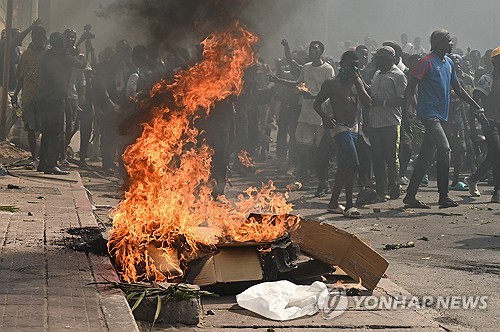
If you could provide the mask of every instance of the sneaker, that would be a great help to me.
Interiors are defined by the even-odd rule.
[[[464,179],[464,181],[468,186],[468,190],[471,196],[476,197],[480,197],[481,195],[481,194],[477,186],[478,182],[479,181],[472,181],[469,176]]]
[[[406,176],[402,176],[401,178],[400,176],[400,184],[404,185],[408,185],[409,181],[409,180]]]
[[[500,190],[495,190],[491,199],[491,202],[494,203],[500,203]]]
[[[426,187],[427,187],[429,183],[429,179],[427,174],[425,174],[422,179],[421,182],[421,186]]]

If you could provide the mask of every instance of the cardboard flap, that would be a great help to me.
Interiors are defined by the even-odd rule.
[[[384,258],[357,237],[328,223],[323,223],[313,220],[302,220],[299,228],[291,233],[292,241],[300,246],[300,250],[310,256],[320,260],[333,266],[338,266],[354,279],[357,280],[361,278],[362,285],[366,288],[370,290],[374,289],[386,270],[389,264]]]
[[[193,281],[194,284],[204,286],[219,283],[260,280],[263,278],[263,274],[259,255],[255,247],[231,247],[227,248],[221,248],[218,253],[207,260],[200,272]]]

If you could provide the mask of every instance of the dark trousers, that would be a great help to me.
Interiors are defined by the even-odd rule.
[[[356,148],[358,155],[359,162],[358,173],[358,183],[360,191],[372,187],[371,181],[372,163],[372,147],[366,143],[362,136],[360,136],[356,143]]]
[[[412,155],[412,141],[411,137],[407,134],[402,126],[400,126],[400,132],[399,155],[398,153],[399,161],[399,176],[406,176],[407,169],[411,159]]]
[[[411,197],[416,195],[419,186],[423,177],[427,172],[428,167],[432,161],[437,149],[437,177],[438,191],[440,195],[444,195],[448,194],[450,157],[450,146],[441,122],[439,119],[429,119],[422,122],[425,128],[425,132],[423,140],[413,173],[412,174],[407,190],[407,195]]]
[[[387,194],[387,190],[392,191],[398,187],[399,183],[396,159],[397,157],[397,150],[398,130],[397,126],[387,126],[389,127],[375,128],[370,128],[370,140],[373,151],[373,166],[375,177],[377,194],[382,195]]]
[[[298,117],[300,113],[300,105],[289,105],[283,102],[282,101],[277,122],[278,128],[277,134],[276,149],[276,153],[277,157],[281,160],[285,160],[288,156],[290,161],[296,161],[296,152],[295,129],[296,131]]]
[[[330,161],[335,155],[336,149],[336,145],[335,141],[328,131],[326,131],[322,138],[317,149],[315,158],[316,160],[316,170],[318,181],[319,182],[318,187],[326,187],[328,184],[328,177],[329,171]]]
[[[61,142],[63,138],[64,126],[65,104],[64,99],[59,100],[44,100],[39,102],[42,122],[42,131],[40,154],[40,165],[47,167],[56,167]]]
[[[79,112],[78,117],[79,117],[78,121],[80,125],[80,160],[84,160],[87,157],[90,140],[92,132],[93,124],[93,114],[94,112],[92,103],[85,103],[82,107],[82,112]]]
[[[484,179],[487,173],[492,166],[493,168],[493,174],[494,190],[500,190],[500,123],[490,122],[490,126],[485,130],[483,130],[486,137],[487,147],[488,145],[488,151],[485,160],[481,164],[477,170],[471,175],[470,179],[473,181],[478,181]]]
[[[113,168],[115,167],[115,159],[119,144],[118,125],[119,117],[117,113],[111,112],[106,112],[102,115],[101,132],[101,139],[100,144],[102,162],[102,166],[104,169]]]

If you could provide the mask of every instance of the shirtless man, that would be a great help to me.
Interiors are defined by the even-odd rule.
[[[356,142],[358,135],[358,116],[361,104],[365,107],[370,107],[371,99],[367,91],[367,87],[360,75],[358,67],[359,59],[355,52],[347,51],[341,56],[339,74],[335,77],[324,82],[319,93],[315,99],[313,106],[315,111],[321,116],[324,126],[329,129],[338,147],[339,165],[335,178],[335,182],[332,194],[327,210],[334,213],[338,213],[350,218],[357,218],[361,216],[359,212],[353,205],[352,197],[354,176],[359,163],[356,147]],[[329,98],[332,109],[332,116],[324,112],[322,105]],[[341,191],[345,185],[346,203],[345,207],[339,204],[338,201]]]

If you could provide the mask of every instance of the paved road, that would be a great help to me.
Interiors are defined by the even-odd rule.
[[[458,295],[488,296],[488,308],[484,310],[422,310],[418,312],[421,316],[421,322],[431,322],[452,331],[496,331],[499,324],[500,300],[498,295],[500,290],[500,257],[498,253],[500,246],[500,204],[489,204],[488,186],[481,186],[483,197],[473,199],[462,193],[450,194],[462,204],[458,207],[451,209],[438,209],[437,203],[436,183],[431,180],[429,187],[421,189],[419,198],[431,204],[433,209],[422,211],[403,208],[401,199],[368,206],[361,210],[365,217],[356,221],[327,213],[325,208],[329,198],[313,198],[314,191],[297,191],[291,193],[290,200],[295,205],[294,213],[332,223],[336,226],[371,241],[371,245],[391,263],[387,272],[391,280],[414,295],[421,296],[447,296]],[[227,190],[228,197],[233,198],[249,186],[259,185],[261,181],[274,180],[278,187],[283,188],[293,180],[288,176],[280,176],[274,170],[271,162],[265,165],[258,165],[261,169],[258,174],[243,177],[233,174],[231,184]],[[97,204],[115,204],[118,200],[111,198],[115,194],[116,184],[94,178],[91,174],[83,173],[85,186],[95,193],[94,198]],[[372,324],[376,325],[377,320],[362,315],[346,317],[352,325],[340,320],[337,325],[330,323],[328,328],[341,327],[353,330],[364,330]],[[222,322],[226,319],[226,331],[234,327],[234,315],[226,316],[228,306],[224,307],[219,303],[213,307],[218,313],[225,312],[211,319],[217,328],[222,328]],[[416,247],[389,251],[382,250],[385,244],[413,241]],[[244,319],[239,321],[244,326],[274,326],[278,332],[281,326],[271,322]],[[432,330],[436,325],[421,326],[413,325],[411,317],[405,320],[413,327],[407,330]],[[305,327],[304,322],[295,322],[295,328],[320,330],[325,325],[318,324]],[[398,319],[386,317],[386,328],[391,328],[390,322],[397,324]],[[97,211],[103,221],[107,221],[107,211]],[[395,312],[400,317],[405,317],[403,312]],[[381,209],[376,214],[373,209]],[[429,240],[418,240],[425,237]],[[289,326],[286,330],[294,330]]]

